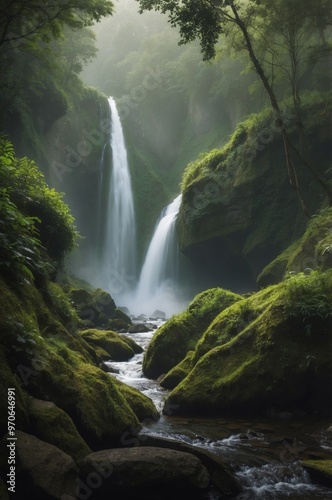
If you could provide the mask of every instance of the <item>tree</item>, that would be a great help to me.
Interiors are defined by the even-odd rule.
[[[260,79],[270,100],[282,136],[290,185],[294,188],[297,194],[303,211],[309,216],[300,188],[294,156],[298,153],[291,140],[284,121],[279,101],[274,89],[273,82],[264,66],[264,61],[259,57],[260,52],[257,48],[257,38],[261,44],[262,40],[259,36],[258,26],[267,22],[272,15],[271,2],[267,0],[201,0],[188,0],[184,2],[180,0],[137,0],[140,5],[140,11],[155,9],[169,15],[171,25],[179,27],[181,39],[179,44],[185,44],[198,38],[200,41],[204,59],[210,59],[215,56],[217,43],[221,34],[228,35],[231,40],[237,40],[236,49],[247,51],[252,65]],[[331,0],[315,0],[315,2],[305,2],[312,4],[310,10],[303,9],[303,3],[298,0],[279,0],[277,12],[282,21],[281,27],[284,21],[289,21],[287,9],[290,4],[295,9],[292,17],[294,37],[307,21],[313,24],[322,37],[325,29],[331,21]],[[328,182],[321,178],[316,178],[328,197],[329,203],[332,204],[332,195],[331,188]],[[297,17],[301,13],[302,23],[296,23]],[[238,44],[238,34],[242,43]],[[303,161],[307,166],[309,162]],[[295,74],[298,68],[294,68]],[[292,38],[288,43],[292,43]],[[300,151],[302,161],[303,157]]]
[[[309,149],[305,133],[305,126],[301,108],[302,100],[301,95],[316,65],[331,55],[331,44],[326,40],[324,27],[331,22],[331,2],[325,0],[317,2],[305,2],[298,0],[277,0],[272,3],[260,2],[257,9],[261,22],[252,27],[253,32],[257,31],[260,44],[261,53],[260,58],[273,88],[274,81],[282,80],[288,82],[287,87],[292,98],[296,119],[296,125],[300,142],[301,151],[296,153],[312,174],[315,179],[325,191],[326,182],[315,167],[309,153]]]
[[[74,29],[78,29],[92,25],[103,17],[113,13],[113,2],[109,0],[36,0],[4,0],[3,4],[0,9],[0,50],[5,51],[19,47],[20,42],[25,39],[37,36],[48,42],[50,38],[59,36],[63,27],[67,26]]]

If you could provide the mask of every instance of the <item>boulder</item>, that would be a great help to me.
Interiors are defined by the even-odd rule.
[[[166,318],[166,313],[157,309],[157,311],[156,309],[152,315],[151,315],[150,319],[158,319],[165,320]]]
[[[159,382],[160,386],[166,389],[171,390],[175,388],[189,373],[192,367],[192,362],[194,355],[194,351],[189,351],[184,359],[178,364],[174,367],[165,375],[161,378]]]
[[[75,498],[78,476],[78,470],[75,463],[71,457],[56,447],[33,436],[17,430],[16,435],[17,479],[16,483],[17,489],[17,499],[24,499],[28,498],[49,500],[54,499],[62,499],[66,494],[70,498]]]
[[[138,435],[138,442],[139,446],[143,446],[165,448],[188,453],[195,455],[203,464],[209,472],[213,487],[223,496],[221,497],[234,498],[242,491],[242,487],[232,471],[231,467],[227,464],[223,458],[208,451],[186,443],[170,439],[155,436],[143,435]]]
[[[197,295],[189,305],[182,313],[175,315],[159,328],[149,344],[143,360],[143,371],[146,376],[150,378],[157,379],[160,375],[165,374],[171,369],[180,363],[186,356],[189,351],[194,349],[196,344],[214,318],[222,311],[232,304],[242,299],[240,295],[231,292],[220,288],[214,288],[205,291]]]
[[[118,308],[117,307],[111,317],[112,320],[120,320],[124,323],[128,325],[131,325],[132,323],[131,319],[122,309]]]
[[[91,454],[84,459],[80,471],[80,477],[82,481],[98,471],[103,480],[98,488],[94,492],[93,498],[116,498],[135,499],[139,498],[150,499],[183,498],[186,492],[190,493],[203,491],[208,488],[210,481],[209,473],[200,460],[192,454],[159,447],[135,447],[127,448],[102,450]]]
[[[85,341],[94,348],[96,349],[97,354],[101,355],[102,359],[105,359],[105,352],[108,353],[108,359],[112,359],[114,361],[126,361],[134,356],[134,354],[142,352],[143,349],[133,340],[124,335],[119,334],[110,330],[87,329],[80,332],[80,334]],[[96,348],[101,348],[103,352],[98,351]]]
[[[302,462],[304,468],[308,473],[312,481],[316,483],[320,484],[329,488],[332,488],[332,460],[306,460]]]
[[[69,293],[69,297],[80,319],[90,321],[95,325],[101,311],[98,306],[91,293],[84,289],[72,289]]]
[[[173,414],[185,415],[266,414],[272,410],[280,415],[288,417],[290,413],[323,414],[332,410],[332,359],[331,352],[332,332],[331,327],[332,305],[332,272],[312,272],[307,275],[301,273],[290,277],[282,283],[268,287],[232,305],[218,315],[196,345],[191,371],[172,391],[166,400],[166,407],[172,404]]]
[[[136,323],[138,324],[134,324],[129,328],[128,332],[132,334],[133,333],[142,333],[149,332],[152,330],[146,324],[142,323]]]
[[[90,449],[78,432],[71,418],[61,409],[53,403],[48,401],[44,401],[32,398],[29,408],[29,429],[32,434],[42,440],[57,447],[73,458],[76,462],[88,455],[91,451]]]
[[[108,318],[112,317],[116,309],[116,306],[114,301],[110,294],[104,290],[100,289],[96,289],[93,293],[92,295],[95,302],[100,312],[103,312]]]

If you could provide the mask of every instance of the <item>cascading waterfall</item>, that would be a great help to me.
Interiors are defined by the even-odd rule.
[[[114,99],[109,96],[111,130],[107,145],[111,152],[107,156],[104,149],[102,160],[104,164],[101,189],[105,188],[105,181],[108,185],[106,193],[101,193],[102,205],[106,211],[100,215],[103,221],[100,238],[102,249],[100,267],[101,271],[100,286],[110,291],[115,297],[124,293],[134,284],[136,263],[136,234],[133,199],[130,174],[124,137],[120,119]],[[106,166],[104,156],[108,160]]]
[[[173,313],[180,311],[184,305],[179,298],[177,286],[178,280],[178,263],[179,253],[176,232],[176,222],[181,203],[181,195],[180,195],[163,210],[155,228],[145,259],[140,276],[138,286],[136,292],[136,309],[151,315],[155,309],[162,309],[168,316]]]

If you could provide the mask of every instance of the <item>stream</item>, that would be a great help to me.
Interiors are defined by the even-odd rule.
[[[312,484],[307,473],[299,461],[305,457],[315,458],[332,456],[332,432],[326,431],[331,425],[331,418],[294,417],[287,414],[275,417],[249,418],[203,418],[183,417],[161,414],[160,420],[144,422],[140,435],[147,434],[182,441],[209,451],[224,458],[233,468],[235,475],[243,486],[243,493],[237,496],[237,500],[262,499],[289,499],[293,500],[316,499],[332,500],[332,490]],[[119,372],[112,375],[127,384],[136,388],[152,399],[157,409],[161,412],[164,400],[168,391],[162,389],[156,381],[145,378],[142,372],[142,363],[144,352],[125,362],[112,362],[105,363]],[[144,333],[127,334],[145,349],[156,331]],[[211,490],[207,499],[216,500],[220,497]],[[161,325],[161,321],[153,321],[155,328]]]

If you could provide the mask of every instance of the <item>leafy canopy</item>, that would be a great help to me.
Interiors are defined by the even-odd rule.
[[[6,50],[14,46],[26,38],[34,39],[35,35],[47,42],[52,38],[60,36],[63,28],[66,26],[76,30],[92,25],[103,17],[113,13],[113,3],[109,0],[69,0],[45,1],[37,2],[34,0],[5,0],[0,12],[0,48]]]

